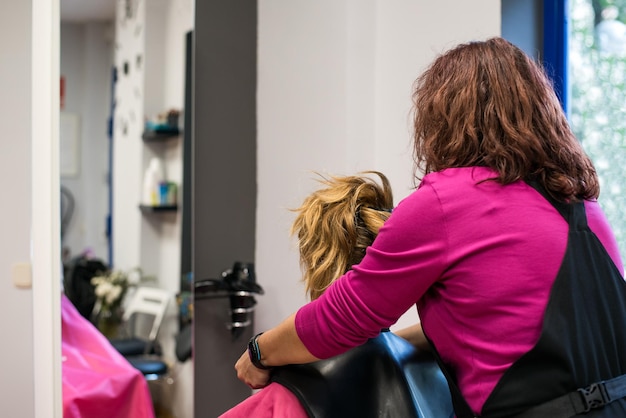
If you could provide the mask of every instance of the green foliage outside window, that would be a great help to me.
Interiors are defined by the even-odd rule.
[[[601,190],[600,203],[616,235],[623,259],[626,255],[626,59],[626,5],[626,0],[570,0],[569,70],[570,100],[569,118],[574,132],[595,164],[600,180]]]

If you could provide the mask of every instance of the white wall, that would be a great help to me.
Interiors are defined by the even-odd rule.
[[[60,352],[60,273],[59,246],[53,237],[59,226],[52,221],[59,214],[58,209],[58,167],[54,163],[59,154],[53,147],[58,144],[54,119],[58,98],[58,60],[53,51],[53,45],[58,42],[58,32],[52,23],[58,16],[58,2],[33,0],[26,2],[1,2],[0,7],[0,48],[2,55],[0,69],[0,86],[3,93],[0,99],[0,112],[3,116],[4,132],[0,157],[0,174],[4,180],[5,206],[2,211],[1,226],[0,269],[3,273],[1,284],[0,331],[8,339],[2,349],[0,388],[3,416],[26,417],[60,417],[61,407]],[[17,288],[13,282],[14,268],[21,263],[32,266],[32,288]]]
[[[142,215],[138,209],[141,198],[141,192],[144,171],[150,159],[155,156],[162,159],[167,180],[175,182],[180,186],[182,179],[182,138],[162,144],[145,144],[141,139],[145,120],[170,109],[183,109],[184,95],[185,35],[193,27],[193,2],[189,0],[157,0],[149,2],[139,2],[134,16],[126,21],[120,17],[124,9],[124,3],[118,3],[117,9],[115,65],[118,69],[118,83],[115,90],[116,103],[114,133],[114,191],[113,232],[114,264],[116,268],[129,269],[140,265],[145,274],[156,276],[160,286],[174,293],[179,290],[180,278],[180,256],[181,212],[164,215]],[[126,62],[129,69],[127,76],[122,72]]]
[[[33,291],[14,288],[9,274],[15,262],[30,262],[31,192],[31,95],[30,75],[31,67],[31,2],[20,2],[16,4],[3,1],[0,5],[0,48],[2,52],[2,64],[0,68],[0,85],[3,93],[0,97],[0,113],[5,126],[5,133],[2,137],[2,151],[0,155],[0,174],[6,183],[4,193],[11,198],[3,200],[10,203],[3,208],[0,223],[3,232],[1,236],[0,267],[3,279],[0,283],[2,298],[0,305],[0,329],[2,335],[11,336],[10,343],[2,348],[0,383],[3,413],[9,416],[34,417],[33,318]]]
[[[258,112],[258,188],[256,261],[257,279],[267,292],[259,298],[255,327],[260,330],[272,327],[306,301],[301,283],[296,242],[287,235],[294,215],[287,209],[295,207],[316,187],[311,171],[319,171],[331,174],[349,174],[362,170],[375,169],[386,173],[392,182],[396,203],[411,192],[413,183],[410,127],[411,89],[413,82],[435,55],[458,43],[500,34],[500,0],[476,2],[409,0],[326,0],[313,2],[306,0],[259,0]],[[397,324],[403,326],[418,319],[412,311]]]
[[[141,215],[138,209],[141,193],[143,146],[141,139],[144,122],[143,88],[144,36],[143,24],[145,12],[145,2],[137,2],[138,6],[135,11],[135,16],[129,20],[123,19],[120,14],[124,9],[124,2],[118,2],[115,32],[114,63],[117,70],[117,81],[114,94],[115,103],[113,141],[113,169],[112,178],[114,194],[113,205],[112,237],[113,241],[113,268],[127,270],[140,266],[141,228]],[[128,75],[124,74],[124,63],[128,65]],[[138,66],[138,56],[140,61]]]
[[[65,79],[65,105],[63,112],[75,115],[79,117],[78,156],[78,170],[76,176],[61,176],[61,184],[69,189],[74,197],[75,205],[73,215],[64,236],[63,244],[70,250],[72,258],[88,250],[94,256],[108,262],[108,242],[106,236],[106,220],[108,212],[108,184],[109,142],[107,133],[110,110],[111,74],[113,62],[113,30],[110,23],[98,22],[76,23],[61,23],[61,55],[60,64],[61,74]]]

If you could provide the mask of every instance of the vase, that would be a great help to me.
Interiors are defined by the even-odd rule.
[[[97,327],[102,334],[109,339],[115,338],[119,336],[119,329],[122,321],[121,319],[121,315],[110,311],[102,311],[99,316],[97,323]]]

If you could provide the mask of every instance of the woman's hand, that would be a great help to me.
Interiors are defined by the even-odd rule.
[[[267,386],[270,376],[271,370],[264,370],[258,368],[252,364],[248,351],[245,351],[236,363],[235,368],[238,378],[252,389],[259,389]]]
[[[264,366],[271,367],[289,364],[301,364],[319,360],[309,352],[298,337],[295,326],[295,314],[293,314],[276,327],[258,335],[256,342],[258,350],[259,359]],[[265,387],[269,381],[271,370],[266,370],[258,368],[251,362],[249,352],[245,351],[236,363],[235,368],[239,379],[253,389],[257,389]]]

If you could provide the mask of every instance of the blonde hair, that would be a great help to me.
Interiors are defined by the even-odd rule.
[[[298,213],[291,229],[291,234],[297,236],[299,243],[300,261],[306,290],[312,300],[320,296],[333,281],[350,269],[352,265],[359,263],[365,254],[365,249],[372,243],[380,228],[389,216],[393,205],[393,197],[389,181],[382,173],[375,171],[367,171],[355,176],[338,176],[322,177],[318,181],[325,186],[309,195],[299,208],[292,210]],[[379,177],[381,184],[367,176],[374,175]]]

